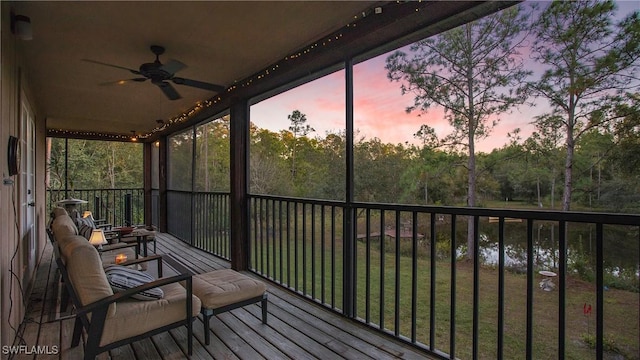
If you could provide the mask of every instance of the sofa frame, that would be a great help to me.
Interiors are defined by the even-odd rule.
[[[56,262],[61,274],[64,285],[72,302],[76,309],[76,318],[73,333],[71,348],[79,344],[83,330],[86,330],[87,336],[84,352],[84,360],[94,359],[98,354],[181,326],[187,326],[188,354],[189,358],[193,351],[193,321],[195,317],[190,316],[192,312],[192,281],[191,274],[181,274],[166,278],[160,278],[154,281],[107,297],[83,306],[80,302],[75,289],[70,280],[65,264],[60,255],[58,244],[53,241]],[[100,346],[103,331],[109,307],[112,303],[128,299],[139,292],[177,282],[181,282],[186,291],[186,318],[141,334]],[[134,260],[129,263],[138,263],[154,260],[158,262],[158,275],[162,277],[162,257],[158,255]]]

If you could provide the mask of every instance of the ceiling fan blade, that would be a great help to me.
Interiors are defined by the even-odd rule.
[[[127,84],[125,83],[132,82],[143,82],[147,80],[147,78],[141,77],[143,78],[138,78],[126,79],[114,81],[106,82],[98,84],[101,86],[120,85]]]
[[[176,84],[189,86],[212,91],[217,92],[222,92],[225,88],[224,86],[208,83],[189,79],[174,77],[171,80]]]
[[[134,74],[139,75],[141,75],[141,73],[137,70],[132,69],[121,66],[105,63],[93,60],[87,59],[81,59],[84,61],[101,65],[117,68],[129,71]]]
[[[179,71],[187,67],[186,66],[185,64],[179,61],[171,59],[160,68],[170,74],[174,74]]]
[[[171,84],[165,81],[161,81],[163,82],[153,83],[156,85],[162,90],[166,97],[170,99],[171,100],[176,100],[182,98],[179,94]]]

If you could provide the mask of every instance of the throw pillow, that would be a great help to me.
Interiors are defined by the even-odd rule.
[[[88,239],[90,239],[91,234],[92,230],[96,228],[94,221],[90,218],[86,218],[76,217],[75,219],[75,223],[78,229],[78,234]]]
[[[155,281],[154,277],[146,273],[120,265],[110,265],[105,267],[105,272],[108,281],[114,292],[121,292],[151,282]],[[163,298],[164,294],[161,288],[152,288],[134,295],[131,297],[139,300],[155,300]]]
[[[85,224],[94,228],[96,227],[95,223],[92,218],[89,217],[85,218],[80,217],[76,217],[74,221],[77,225],[84,224]]]
[[[82,236],[88,240],[90,239],[91,234],[93,230],[93,228],[85,224],[80,224],[78,227],[78,234]]]

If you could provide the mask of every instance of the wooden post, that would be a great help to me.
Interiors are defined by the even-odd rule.
[[[132,194],[128,193],[124,195],[124,211],[125,225],[127,226],[131,226],[133,225],[132,212]]]
[[[231,253],[231,268],[240,271],[249,269],[249,215],[248,180],[249,158],[249,106],[246,99],[234,99],[230,108],[230,139],[231,143],[230,164],[231,171],[230,188],[230,215],[231,225],[230,229]]]
[[[152,204],[152,157],[153,143],[148,142],[143,144],[143,185],[144,207],[144,221],[143,219],[145,225],[152,225],[152,211],[153,213]]]
[[[159,215],[158,222],[159,230],[163,232],[167,232],[167,211],[168,213],[167,204],[167,137],[165,136],[158,139],[159,145],[159,202],[158,206]]]
[[[346,174],[345,179],[346,205],[344,209],[343,228],[343,312],[346,317],[355,317],[356,313],[355,304],[355,276],[356,270],[354,264],[354,260],[356,255],[354,234],[355,214],[352,205],[354,198],[354,171],[353,148],[354,119],[353,115],[354,111],[353,92],[353,60],[348,58],[345,62],[345,72],[346,106],[345,110],[346,124]]]

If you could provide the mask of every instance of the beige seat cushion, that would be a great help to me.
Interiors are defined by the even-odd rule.
[[[167,325],[186,319],[185,309],[186,289],[178,283],[172,283],[160,288],[164,291],[164,298],[157,300],[145,301],[133,300],[118,302],[117,311],[107,317],[101,343],[103,345],[119,340],[144,333],[158,328]],[[201,304],[200,300],[196,296],[192,296],[193,316],[197,316],[200,311]]]
[[[265,284],[260,281],[230,269],[223,269],[193,276],[193,293],[201,299],[203,308],[215,309],[262,295],[266,292],[267,288]]]
[[[162,299],[150,301],[133,300],[120,302],[110,305],[101,342],[102,345],[144,333],[162,326],[186,319],[185,309],[186,291],[178,282],[161,287],[165,295]],[[113,295],[113,291],[108,281],[103,268],[103,264],[96,248],[85,239],[80,236],[74,236],[74,240],[67,247],[66,265],[70,280],[77,294],[81,304],[85,305],[109,296]],[[201,301],[193,295],[192,300],[193,312],[192,316],[197,316],[201,307]]]

